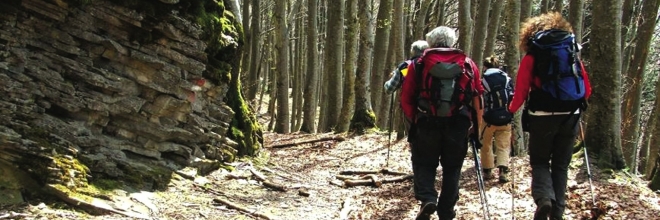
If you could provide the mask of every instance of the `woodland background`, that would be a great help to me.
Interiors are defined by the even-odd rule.
[[[374,1],[342,0],[293,0],[287,1],[253,0],[241,2],[242,22],[247,40],[242,56],[241,73],[245,98],[252,101],[258,113],[263,96],[273,97],[268,103],[268,114],[273,118],[264,128],[278,133],[305,132],[364,132],[373,129],[388,129],[388,122],[393,121],[399,139],[404,136],[401,113],[398,104],[398,94],[392,97],[383,92],[383,84],[395,66],[408,57],[409,45],[434,27],[444,25],[456,28],[459,36],[457,46],[478,62],[490,54],[498,56],[508,68],[509,74],[515,77],[522,53],[517,49],[520,25],[526,18],[550,11],[559,11],[571,22],[576,36],[583,47],[581,54],[592,82],[594,94],[585,117],[587,137],[585,143],[603,169],[625,170],[649,179],[657,178],[651,185],[654,190],[660,189],[660,156],[660,102],[655,101],[660,93],[658,78],[660,69],[658,0],[572,0],[568,1],[538,0],[497,0],[489,1],[467,0],[378,0]],[[520,125],[515,127],[514,147],[516,155],[524,155],[526,148]]]

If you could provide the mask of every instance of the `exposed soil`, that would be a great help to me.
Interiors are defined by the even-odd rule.
[[[340,219],[340,213],[347,214],[345,219],[413,219],[419,207],[418,202],[413,198],[411,180],[393,183],[383,183],[380,187],[370,186],[342,187],[331,184],[339,173],[346,170],[368,170],[377,171],[385,168],[399,172],[412,173],[406,140],[394,141],[390,147],[389,164],[387,159],[388,149],[387,134],[370,134],[359,136],[347,136],[345,141],[325,141],[274,149],[267,146],[331,135],[281,134],[265,133],[266,150],[259,157],[252,160],[234,163],[234,171],[218,170],[207,176],[197,176],[192,180],[173,173],[171,185],[166,191],[150,192],[139,192],[139,197],[129,196],[134,203],[140,197],[142,207],[122,207],[124,209],[142,213],[154,219],[265,219],[256,216],[263,215],[273,219]],[[571,167],[566,219],[589,219],[592,213],[603,212],[599,219],[656,219],[660,209],[660,197],[645,186],[646,182],[622,173],[606,174],[592,165],[598,210],[592,212],[591,196],[583,158],[575,158]],[[491,219],[512,219],[512,201],[516,219],[531,219],[535,209],[530,194],[530,170],[526,157],[513,157],[512,162],[513,183],[499,184],[495,178],[486,182],[488,201]],[[133,219],[119,214],[91,215],[57,201],[45,201],[34,199],[24,205],[1,208],[0,219]],[[482,211],[473,160],[469,151],[463,167],[460,196],[456,209],[458,214],[457,219],[483,219]],[[251,167],[263,174],[269,181],[286,187],[288,191],[282,192],[266,187],[251,174]],[[214,201],[217,197],[248,209],[248,212],[240,211]],[[380,181],[395,175],[377,174]],[[309,192],[309,196],[299,195],[300,191]],[[438,177],[437,188],[442,184]],[[190,172],[184,169],[181,173]],[[443,171],[439,167],[438,174]]]

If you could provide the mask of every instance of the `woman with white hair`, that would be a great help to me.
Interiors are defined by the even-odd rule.
[[[414,178],[414,190],[415,198],[421,202],[421,207],[416,219],[429,219],[435,211],[442,220],[455,218],[454,206],[458,200],[459,190],[459,181],[462,165],[467,152],[467,145],[468,135],[474,140],[478,140],[477,132],[469,132],[471,127],[477,127],[476,122],[481,116],[481,111],[475,107],[474,102],[480,102],[484,90],[480,82],[479,70],[473,61],[461,51],[452,47],[456,39],[456,34],[452,28],[440,26],[426,34],[426,40],[431,48],[427,49],[419,59],[408,67],[408,79],[403,82],[401,97],[401,103],[404,114],[411,126],[408,140],[411,144],[411,156]],[[442,187],[439,197],[435,188],[436,170],[439,164],[443,166]]]

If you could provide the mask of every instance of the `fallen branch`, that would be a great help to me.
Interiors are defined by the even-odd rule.
[[[335,185],[340,187],[344,187],[345,186],[345,182],[343,181],[336,180],[332,180],[331,179],[330,184]]]
[[[309,197],[310,195],[310,193],[308,191],[304,189],[300,189],[298,192],[298,193],[300,196]]]
[[[336,175],[336,177],[335,175],[336,179],[343,180],[343,181],[348,180],[353,180],[358,179],[352,176],[340,175]]]
[[[257,180],[261,181],[264,186],[274,189],[278,191],[284,192],[288,191],[286,187],[272,182],[266,179],[266,177],[262,174],[254,169],[255,168],[249,168],[250,172],[255,176]]]
[[[334,140],[337,141],[343,141],[346,139],[345,138],[338,136],[332,136],[328,137],[323,137],[312,139],[299,141],[295,141],[286,143],[274,144],[268,147],[271,148],[282,148],[295,146],[303,144],[313,143],[317,142],[330,141]]]
[[[234,203],[228,200],[218,197],[217,197],[213,199],[214,202],[225,205],[226,206],[229,208],[233,209],[258,217],[270,220],[272,218],[264,214],[258,213],[255,211],[250,210],[240,205]]]
[[[381,170],[375,170],[377,171],[371,170],[350,170],[342,171],[341,170],[340,175],[359,175],[376,174],[380,174],[399,175],[410,175],[407,173],[402,172],[387,170],[389,169],[383,169]]]
[[[385,183],[402,182],[413,178],[413,175],[397,176],[398,177],[388,178],[379,181],[375,176],[369,179],[351,180],[346,180],[344,181],[346,186],[364,186],[373,185],[377,187],[379,187],[383,184]]]

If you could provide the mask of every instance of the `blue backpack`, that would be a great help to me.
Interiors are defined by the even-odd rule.
[[[531,94],[529,106],[530,110],[536,110],[558,112],[574,111],[580,108],[586,107],[584,99],[586,91],[580,63],[577,53],[579,49],[572,33],[565,31],[552,29],[537,32],[530,41],[530,52],[534,58],[534,64],[533,73],[542,80],[541,87]]]

